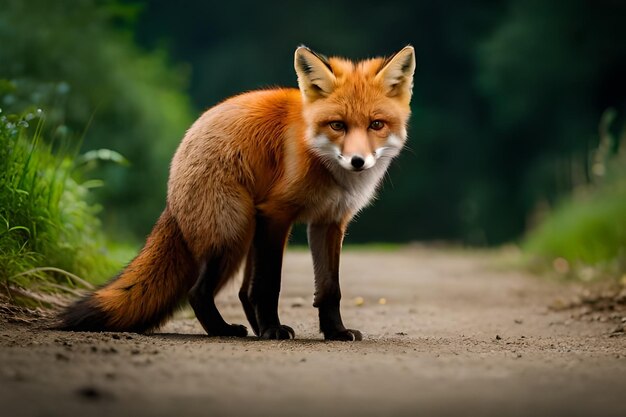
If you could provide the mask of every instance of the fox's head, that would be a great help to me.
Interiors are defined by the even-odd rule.
[[[409,115],[415,65],[414,47],[408,46],[389,58],[377,58],[354,63],[340,58],[326,58],[301,45],[295,52],[295,65],[300,90],[303,97],[303,113],[308,127],[307,136],[313,150],[321,157],[325,164],[333,168],[339,166],[349,171],[362,171],[372,168],[381,160],[389,160],[398,154],[406,140],[406,128]]]

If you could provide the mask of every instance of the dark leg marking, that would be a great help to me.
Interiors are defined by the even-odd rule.
[[[259,326],[257,321],[256,312],[254,307],[250,300],[250,290],[254,265],[254,246],[251,245],[247,258],[244,272],[243,281],[239,293],[239,298],[243,307],[246,316],[255,334],[259,337]]]
[[[234,272],[232,267],[224,256],[215,256],[205,262],[201,270],[199,278],[189,292],[189,301],[198,319],[205,330],[209,335],[216,336],[230,336],[245,337],[247,334],[247,328],[242,325],[227,323],[222,317],[215,304],[214,298],[221,281]]]
[[[341,319],[340,308],[341,293],[339,282],[339,264],[342,242],[344,234],[344,227],[339,224],[310,224],[308,228],[308,238],[313,258],[315,278],[315,295],[314,306],[319,309],[320,331],[324,334],[325,340],[357,341],[363,339],[360,331],[352,329],[346,329]]]
[[[249,301],[254,309],[259,337],[266,339],[285,339],[294,338],[295,334],[292,328],[281,324],[278,315],[278,302],[280,290],[283,254],[290,228],[292,222],[270,219],[258,214],[256,221],[255,235],[253,241],[252,256],[249,256]]]

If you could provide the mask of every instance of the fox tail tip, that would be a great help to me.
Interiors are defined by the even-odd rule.
[[[106,314],[98,305],[92,296],[88,296],[79,300],[68,307],[57,316],[57,321],[49,328],[53,330],[76,331],[103,331],[107,330],[107,325],[108,319]]]

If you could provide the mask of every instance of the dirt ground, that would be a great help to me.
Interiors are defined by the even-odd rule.
[[[620,314],[591,316],[591,320],[572,319],[572,310],[553,311],[547,307],[570,297],[578,290],[573,286],[537,278],[504,266],[498,259],[501,253],[474,253],[417,248],[408,248],[392,252],[347,251],[342,258],[343,315],[346,325],[363,331],[364,342],[324,342],[317,330],[316,310],[311,306],[313,289],[311,261],[307,252],[290,252],[286,255],[280,310],[282,322],[295,328],[296,340],[263,342],[253,337],[242,339],[208,338],[189,312],[184,311],[155,335],[66,333],[46,330],[4,318],[0,325],[0,403],[2,416],[207,416],[325,416],[443,416],[452,415],[533,416],[626,416],[626,339]],[[232,286],[220,298],[220,307],[228,321],[247,324]]]

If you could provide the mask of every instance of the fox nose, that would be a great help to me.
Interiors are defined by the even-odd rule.
[[[363,167],[365,163],[364,159],[359,156],[353,156],[351,159],[351,164],[355,169],[359,169]]]

